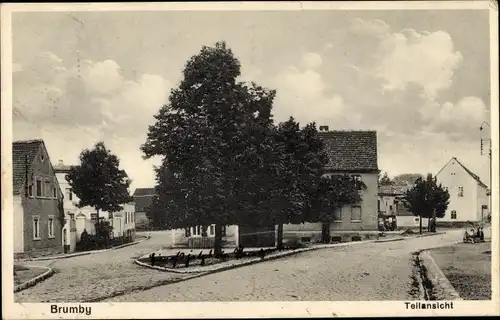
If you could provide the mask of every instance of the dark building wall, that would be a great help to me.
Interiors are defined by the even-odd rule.
[[[27,185],[31,186],[32,196],[26,194],[29,190],[21,189],[21,194],[24,217],[24,253],[45,251],[52,252],[62,252],[61,227],[58,217],[59,215],[58,202],[62,197],[57,180],[45,148],[41,146],[31,166],[28,170]],[[34,239],[34,218],[39,217],[39,239]],[[49,218],[53,218],[53,236],[49,238]],[[41,180],[42,192],[41,196],[37,196],[37,179]],[[54,198],[54,187],[56,191]]]

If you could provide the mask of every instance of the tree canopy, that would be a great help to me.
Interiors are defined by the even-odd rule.
[[[80,155],[80,164],[72,167],[66,177],[66,179],[71,186],[72,190],[79,199],[78,207],[92,206],[98,212],[102,210],[110,213],[119,211],[123,209],[122,205],[133,200],[128,191],[131,181],[128,177],[125,171],[119,168],[120,161],[117,156],[111,153],[105,146],[103,142],[98,142],[92,150],[87,149],[83,150]]]
[[[322,170],[328,159],[324,150],[323,143],[314,123],[302,127],[292,118],[275,126],[272,117],[272,105],[276,92],[253,83],[249,84],[236,81],[240,71],[240,63],[224,42],[217,42],[214,47],[203,47],[199,53],[188,60],[183,71],[183,79],[178,88],[172,89],[168,104],[164,105],[155,116],[155,123],[149,127],[146,141],[141,148],[146,158],[157,156],[162,157],[162,164],[156,171],[157,195],[150,212],[165,212],[169,226],[175,228],[216,224],[216,242],[222,225],[239,224],[260,226],[309,221],[327,220],[327,204],[339,205],[344,202],[357,200],[358,191],[347,182],[349,177],[322,179]],[[313,209],[319,202],[324,209],[322,214],[315,214]]]
[[[387,172],[385,172],[382,177],[380,177],[379,181],[379,185],[393,185],[394,183],[389,177]]]
[[[426,178],[417,178],[413,187],[406,192],[404,199],[410,212],[417,216],[421,217],[420,222],[422,221],[422,218],[443,218],[449,203],[449,193],[446,188],[442,187],[442,185],[437,183],[436,177],[433,177],[432,174],[428,174]]]

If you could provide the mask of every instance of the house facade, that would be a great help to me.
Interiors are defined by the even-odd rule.
[[[383,185],[379,186],[378,204],[379,214],[379,224],[382,220],[387,221],[387,219],[395,219],[398,229],[419,227],[420,223],[420,218],[408,210],[404,203],[404,196],[407,190],[408,190],[413,186],[410,184],[403,185]],[[422,219],[422,227],[427,227],[428,221],[427,219]]]
[[[328,131],[327,126],[325,131],[320,132],[329,159],[328,166],[324,169],[325,175],[331,175],[348,174],[363,182],[366,188],[360,186],[359,191],[362,199],[359,203],[343,207],[336,212],[336,220],[330,224],[330,236],[335,238],[346,234],[367,231],[376,231],[378,227],[378,177],[377,138],[376,131]],[[304,223],[302,224],[287,224],[283,226],[284,239],[299,238],[305,241],[317,242],[321,240],[322,223]]]
[[[447,189],[450,195],[449,204],[444,217],[439,219],[440,222],[482,222],[486,221],[490,212],[488,206],[489,202],[487,185],[483,183],[479,177],[471,171],[454,156],[436,175],[437,182]]]
[[[26,141],[17,141],[12,143],[13,165],[14,247],[14,253],[18,256],[51,253],[58,253],[63,251],[61,232],[62,228],[60,216],[64,213],[60,210],[63,199],[62,193],[43,140],[30,140]]]
[[[137,188],[134,192],[133,196],[135,204],[135,225],[137,229],[141,229],[143,230],[148,228],[150,223],[146,213],[147,208],[152,204],[153,198],[155,194],[155,188]]]
[[[113,228],[113,238],[122,238],[128,241],[132,241],[134,237],[136,228],[135,217],[135,202],[131,202],[129,203],[123,204],[123,210],[113,213],[110,222]]]

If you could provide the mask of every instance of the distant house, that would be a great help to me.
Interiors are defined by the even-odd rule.
[[[330,224],[330,235],[335,238],[350,232],[369,231],[374,231],[378,229],[378,223],[377,219],[378,213],[377,207],[378,199],[378,176],[379,172],[377,154],[377,136],[376,131],[328,131],[328,126],[323,126],[320,135],[324,141],[325,148],[329,158],[328,164],[324,169],[325,175],[346,174],[351,175],[366,185],[366,189],[360,187],[362,202],[346,206],[335,212],[336,220]],[[290,224],[284,225],[284,238],[298,237],[306,241],[316,241],[321,239],[322,223],[305,223],[303,224]]]
[[[397,215],[400,208],[403,206],[402,199],[409,187],[408,185],[380,185],[378,195],[378,210],[381,215],[388,216]]]
[[[155,188],[137,188],[134,193],[133,196],[135,204],[135,224],[137,229],[145,229],[149,227],[149,219],[146,214],[147,208],[152,204],[153,198],[155,194]]]
[[[134,237],[136,228],[135,215],[135,202],[131,202],[121,205],[124,207],[121,211],[111,214],[110,221],[113,228],[113,238],[122,238],[127,241],[132,241]]]
[[[18,256],[62,252],[63,248],[61,236],[60,205],[64,199],[61,191],[45,145],[43,140],[29,140],[27,141],[17,141],[12,144],[13,177],[14,253]]]
[[[379,214],[379,220],[391,218],[396,218],[397,226],[398,228],[411,227],[416,227],[420,225],[419,217],[412,214],[404,203],[404,196],[407,190],[413,186],[409,184],[403,185],[383,185],[379,186],[378,202]],[[427,218],[422,221],[423,227],[427,227]]]
[[[439,219],[439,222],[467,222],[465,221],[478,222],[485,221],[490,213],[488,206],[489,201],[488,194],[488,188],[486,184],[482,182],[480,178],[459,161],[455,156],[436,174],[437,181],[444,187],[448,189],[450,196],[449,204],[445,214],[444,218]]]

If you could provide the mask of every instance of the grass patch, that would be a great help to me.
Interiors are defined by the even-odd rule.
[[[485,242],[487,243],[469,244],[460,243],[451,246],[438,248],[431,250],[432,256],[450,282],[464,300],[491,300],[491,242]]]
[[[35,267],[31,267],[15,265],[14,268],[14,285],[18,285],[21,284],[46,272],[47,270],[43,268]]]

